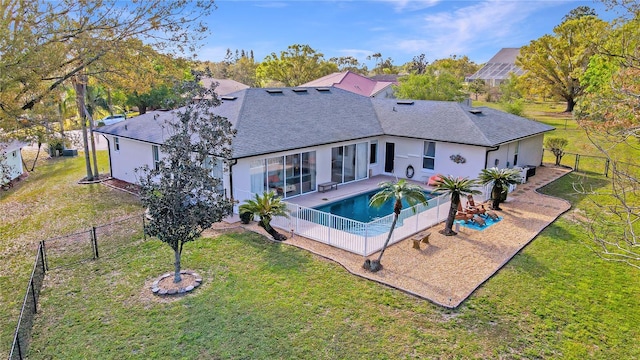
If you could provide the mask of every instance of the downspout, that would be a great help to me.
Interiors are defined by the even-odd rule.
[[[499,146],[486,150],[485,159],[484,169],[486,169],[488,164],[488,158],[489,152],[497,151],[500,147],[501,146]]]
[[[233,159],[233,160],[229,162],[229,186],[231,200],[234,201],[233,192],[233,176],[232,167],[237,164],[237,159]]]
[[[101,134],[106,140],[107,141],[107,145],[109,162],[110,171],[109,172],[110,177],[113,177],[112,165],[111,156],[111,148],[109,138],[103,134]]]

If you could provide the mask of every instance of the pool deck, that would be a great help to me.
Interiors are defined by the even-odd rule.
[[[363,269],[364,257],[296,235],[283,243],[304,249],[324,258],[337,262],[352,274],[389,286],[448,308],[456,308],[485,282],[495,274],[542,231],[571,207],[565,200],[540,194],[537,189],[569,173],[565,168],[548,165],[537,168],[536,174],[510,194],[499,214],[504,219],[482,231],[460,227],[458,235],[446,237],[438,232],[445,227],[443,222],[429,229],[431,233],[429,244],[422,244],[420,249],[415,249],[410,239],[403,240],[389,247],[385,252],[381,262],[384,268],[375,274]],[[320,202],[334,201],[375,187],[381,181],[396,179],[375,177],[358,183],[341,186],[336,190],[314,194],[314,201],[310,195],[305,196],[305,207]],[[256,223],[241,226],[245,229],[267,235]],[[380,253],[375,253],[368,258],[376,259]],[[293,202],[294,198],[286,200]]]

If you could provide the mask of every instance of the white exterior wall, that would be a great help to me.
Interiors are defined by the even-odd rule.
[[[18,149],[5,153],[6,158],[5,163],[9,169],[9,179],[12,180],[20,176],[24,171],[22,162],[21,151]],[[2,173],[2,169],[0,169],[0,174]]]
[[[510,168],[515,165],[520,166],[532,165],[539,166],[542,160],[543,142],[544,134],[540,134],[531,137],[519,140],[520,145],[519,146],[517,164],[514,164],[514,157],[518,141],[513,142],[501,145],[496,151],[489,151],[488,156],[487,167]]]
[[[111,176],[118,179],[132,183],[138,183],[135,170],[140,167],[146,165],[151,168],[154,166],[153,161],[152,144],[135,140],[119,137],[120,150],[116,151],[114,147],[115,145],[114,136],[108,135],[111,166]]]
[[[459,176],[472,178],[476,178],[483,167],[484,167],[486,148],[476,146],[436,142],[434,169],[422,169],[423,162],[424,140],[418,139],[413,139],[389,137],[384,137],[380,142],[381,153],[378,160],[379,165],[378,170],[374,175],[384,173],[384,167],[386,146],[385,143],[392,141],[395,145],[394,170],[395,175],[399,178],[406,178],[406,169],[410,164],[414,169],[414,176],[411,180],[423,181],[427,181],[430,176],[438,174]],[[465,163],[455,163],[450,158],[451,155],[460,155],[465,159]]]

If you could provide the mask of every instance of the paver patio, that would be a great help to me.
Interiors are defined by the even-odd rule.
[[[458,306],[523,248],[528,244],[545,228],[570,208],[570,202],[538,193],[537,189],[569,173],[567,169],[548,165],[537,168],[536,175],[530,178],[527,183],[519,186],[500,207],[504,210],[498,213],[504,219],[480,232],[461,226],[457,236],[446,237],[437,232],[444,228],[444,222],[432,227],[429,244],[422,244],[420,250],[413,248],[413,243],[409,237],[391,246],[386,250],[382,260],[384,268],[375,274],[361,268],[365,258],[297,235],[290,238],[283,243],[301,248],[338,263],[351,273],[393,287],[443,306],[453,308]],[[267,235],[253,222],[245,228]],[[380,253],[375,253],[368,258],[375,259]]]

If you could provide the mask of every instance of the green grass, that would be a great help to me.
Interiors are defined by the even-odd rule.
[[[589,241],[581,226],[565,216],[546,230],[456,310],[449,310],[346,273],[342,267],[289,245],[273,243],[256,234],[232,233],[187,244],[183,256],[183,267],[197,271],[204,277],[204,284],[190,295],[173,301],[160,301],[150,294],[149,285],[158,276],[172,269],[172,251],[158,240],[132,241],[116,254],[69,269],[57,269],[47,273],[29,355],[29,359],[70,358],[106,358],[321,359],[371,359],[433,358],[442,359],[496,358],[556,358],[631,359],[640,357],[640,287],[638,270],[621,264],[602,261],[584,245]],[[83,174],[82,158],[50,161],[14,191],[0,195],[0,207],[4,210],[19,203],[19,209],[5,213],[2,225],[2,297],[3,311],[0,356],[6,356],[33,259],[33,240],[108,222],[115,217],[141,211],[135,199],[98,185],[82,186],[74,184]],[[572,191],[572,174],[544,188],[545,193],[565,196],[576,208],[589,208],[587,198]],[[606,179],[592,176],[585,180],[597,187],[607,187]]]

